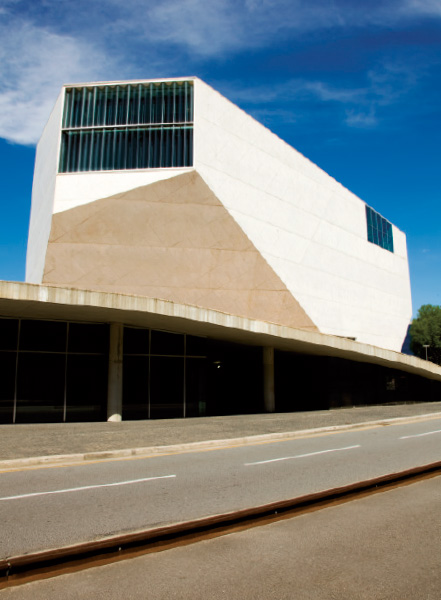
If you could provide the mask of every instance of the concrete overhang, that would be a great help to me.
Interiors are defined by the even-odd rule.
[[[272,346],[276,349],[304,354],[335,357],[374,364],[407,372],[427,378],[441,381],[441,367],[418,358],[343,338],[274,324],[189,305],[183,305],[160,299],[107,292],[14,282],[0,281],[0,315],[4,317],[14,317],[87,322],[121,322],[127,325],[185,333],[249,345]]]

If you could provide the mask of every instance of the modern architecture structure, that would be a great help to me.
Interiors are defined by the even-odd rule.
[[[431,395],[441,377],[441,369],[399,354],[411,319],[411,298],[405,234],[315,165],[198,78],[80,84],[63,87],[37,148],[27,259],[26,283],[3,286],[1,327],[8,342],[0,355],[10,374],[9,388],[0,410],[3,421],[92,419],[147,418],[322,407],[408,397],[419,376]],[[52,386],[35,390],[35,378],[41,374]]]

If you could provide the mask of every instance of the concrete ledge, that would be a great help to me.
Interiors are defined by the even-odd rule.
[[[67,319],[97,322],[120,322],[130,325],[169,330],[193,335],[210,336],[238,343],[273,347],[280,350],[298,352],[312,355],[331,356],[375,364],[404,371],[441,382],[441,366],[412,356],[339,337],[275,324],[190,305],[185,305],[155,298],[98,291],[14,282],[0,281],[0,313],[5,316],[47,319]]]

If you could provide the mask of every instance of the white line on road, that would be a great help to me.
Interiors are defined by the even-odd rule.
[[[250,463],[245,463],[244,466],[250,466],[263,464],[281,461],[290,460],[308,457],[323,454],[360,448],[360,445],[356,445],[352,446],[340,448],[337,448],[320,451],[304,454],[292,456],[282,457],[274,459],[267,460],[254,462]]]
[[[51,491],[39,492],[31,493],[0,498],[0,501],[4,501],[11,500],[54,494],[67,493],[100,488],[118,486],[127,485],[146,482],[160,479],[175,478],[177,475],[166,475],[164,476],[152,477],[146,478],[112,483],[78,487],[74,488],[57,490]]]
[[[437,433],[441,433],[441,430],[436,430],[434,431],[426,432],[424,433],[411,435],[405,436],[400,437],[399,439],[407,439],[411,438],[420,437],[428,435],[436,434]]]

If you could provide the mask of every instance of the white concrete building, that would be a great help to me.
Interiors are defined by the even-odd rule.
[[[411,300],[405,235],[350,192],[259,123],[197,78],[67,85],[62,90],[37,148],[27,259],[26,283],[0,282],[0,423],[141,419],[320,409],[344,405],[438,399],[441,386],[441,367],[400,353],[411,317]]]
[[[411,299],[405,235],[314,164],[198,78],[153,81],[96,83],[64,87],[38,145],[30,226],[26,281],[154,297],[303,329],[344,337],[400,352],[411,317]]]

